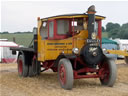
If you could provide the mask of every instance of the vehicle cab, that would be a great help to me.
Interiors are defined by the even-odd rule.
[[[86,40],[88,37],[88,15],[86,14],[69,14],[65,15],[61,15],[45,18],[42,19],[38,18],[38,60],[43,61],[48,60],[52,60],[56,59],[59,54],[63,53],[68,54],[72,54],[72,49],[74,48],[78,48],[80,50],[85,42],[85,38]],[[95,29],[96,39],[97,37],[100,41],[101,39],[101,24],[102,20],[106,17],[96,15],[95,18],[96,16],[94,31]],[[53,55],[54,53],[54,57]]]

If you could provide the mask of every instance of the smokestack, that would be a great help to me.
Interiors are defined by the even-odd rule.
[[[95,19],[95,15],[96,11],[95,10],[95,6],[93,5],[89,7],[87,11],[88,15],[88,39],[92,39],[92,36],[91,38],[93,31],[94,33],[94,29]]]

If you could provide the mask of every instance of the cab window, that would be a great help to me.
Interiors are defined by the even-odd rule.
[[[40,34],[42,38],[43,39],[47,39],[48,37],[48,26],[46,21],[41,23],[43,24],[42,25],[40,30]]]
[[[75,31],[80,30],[78,31],[83,30],[84,30],[83,22],[83,18],[79,18],[81,19],[76,19],[73,21],[72,22],[72,32],[73,30]],[[74,29],[73,28],[74,25]]]
[[[54,36],[54,22],[52,21],[50,22],[49,23],[49,38],[53,38]]]
[[[69,31],[69,20],[57,20],[57,34],[60,35],[66,35]]]

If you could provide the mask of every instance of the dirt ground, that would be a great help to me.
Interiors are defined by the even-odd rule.
[[[124,60],[118,60],[117,62],[116,60],[118,71],[118,76],[115,84],[114,87],[109,87],[101,86],[99,79],[83,79],[75,80],[74,85],[72,90],[65,90],[61,88],[58,82],[57,77],[57,73],[49,72],[44,72],[43,74],[42,72],[40,76],[29,78],[31,77],[23,78],[19,77],[17,71],[17,64],[0,64],[0,96],[128,96],[128,64],[124,64]]]

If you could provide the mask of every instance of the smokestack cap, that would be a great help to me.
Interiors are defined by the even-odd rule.
[[[89,7],[87,11],[88,14],[95,14],[96,12],[95,10],[95,6],[93,5]]]

